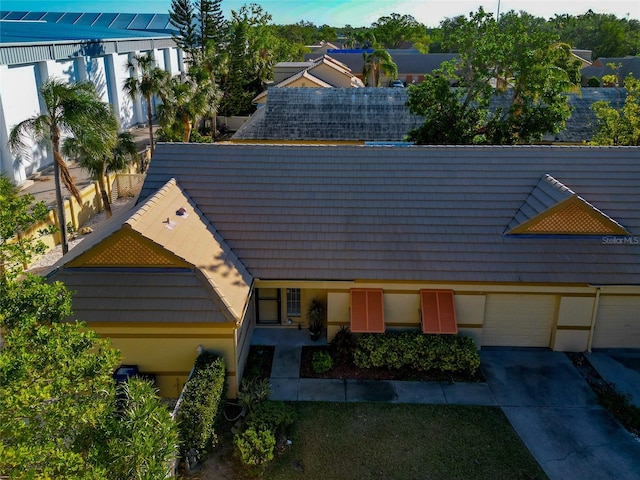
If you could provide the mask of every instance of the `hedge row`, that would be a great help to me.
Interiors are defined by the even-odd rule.
[[[396,369],[407,367],[421,371],[456,372],[474,374],[480,366],[480,356],[472,338],[455,335],[427,335],[417,332],[404,332],[402,333],[364,334],[359,340],[354,353],[354,363],[361,368],[381,367]]]
[[[226,400],[226,368],[222,358],[212,353],[202,352],[196,360],[193,373],[186,385],[177,417],[179,428],[182,459],[190,450],[195,449],[198,457],[212,449],[218,441],[217,428],[223,413],[224,404]]]

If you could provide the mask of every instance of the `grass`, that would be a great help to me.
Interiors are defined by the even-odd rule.
[[[331,403],[299,402],[294,405],[296,412],[296,419],[289,437],[293,444],[262,473],[264,479],[356,479],[408,479],[523,480],[544,479],[548,478],[513,430],[505,416],[498,408],[442,405],[386,404],[378,403]]]

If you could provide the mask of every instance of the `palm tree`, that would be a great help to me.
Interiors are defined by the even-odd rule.
[[[162,104],[158,108],[158,118],[163,130],[168,137],[174,139],[181,138],[182,142],[189,142],[192,130],[199,117],[203,116],[207,111],[206,97],[203,90],[199,89],[197,84],[188,78],[173,77],[170,81],[162,97]]]
[[[54,173],[58,218],[61,234],[61,242],[63,255],[68,252],[66,230],[65,211],[61,189],[61,181],[82,207],[81,197],[60,150],[62,137],[75,136],[95,123],[97,113],[103,105],[96,93],[93,85],[87,82],[72,84],[66,84],[62,79],[48,78],[39,90],[44,101],[45,111],[39,115],[33,116],[15,125],[10,132],[8,147],[17,155],[29,155],[32,141],[46,144],[51,150],[54,157]]]
[[[110,173],[122,170],[136,157],[137,150],[133,137],[129,132],[117,133],[119,128],[118,121],[108,105],[104,104],[100,113],[100,129],[87,129],[76,136],[65,140],[62,149],[67,156],[75,156],[80,167],[88,171],[92,179],[97,182],[107,219],[112,216],[111,206],[105,183],[105,176]]]
[[[156,67],[155,61],[151,53],[143,55],[134,55],[131,60],[126,63],[126,67],[132,70],[135,74],[131,77],[126,79],[123,86],[124,90],[129,96],[133,100],[138,97],[142,97],[146,100],[147,108],[147,119],[149,131],[150,148],[152,155],[154,150],[154,145],[152,121],[153,116],[151,98],[161,93],[169,77],[169,73]]]
[[[398,71],[397,66],[394,62],[390,54],[385,49],[375,49],[370,53],[364,52],[363,55],[364,62],[363,71],[363,79],[367,87],[370,75],[373,81],[373,86],[378,87],[380,86],[380,82],[381,74],[394,78],[397,77]]]

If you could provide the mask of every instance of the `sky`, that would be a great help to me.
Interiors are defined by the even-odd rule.
[[[348,24],[354,27],[369,26],[381,17],[393,13],[412,15],[418,21],[430,27],[436,27],[445,18],[468,14],[482,6],[486,11],[496,14],[499,4],[500,12],[523,10],[533,15],[549,19],[557,14],[581,15],[590,9],[597,13],[613,14],[620,18],[626,18],[640,20],[640,0],[490,0],[484,1],[470,0],[222,0],[223,11],[227,16],[230,11],[239,9],[242,5],[252,3],[260,4],[264,10],[272,15],[274,24],[298,23],[301,19],[319,26],[325,24],[336,27],[341,27]],[[0,0],[0,10],[36,11],[97,12],[142,13],[167,13],[171,5],[171,0]]]

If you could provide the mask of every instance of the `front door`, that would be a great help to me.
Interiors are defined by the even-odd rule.
[[[257,288],[257,310],[256,315],[258,324],[281,324],[281,293],[280,289],[274,288]]]

